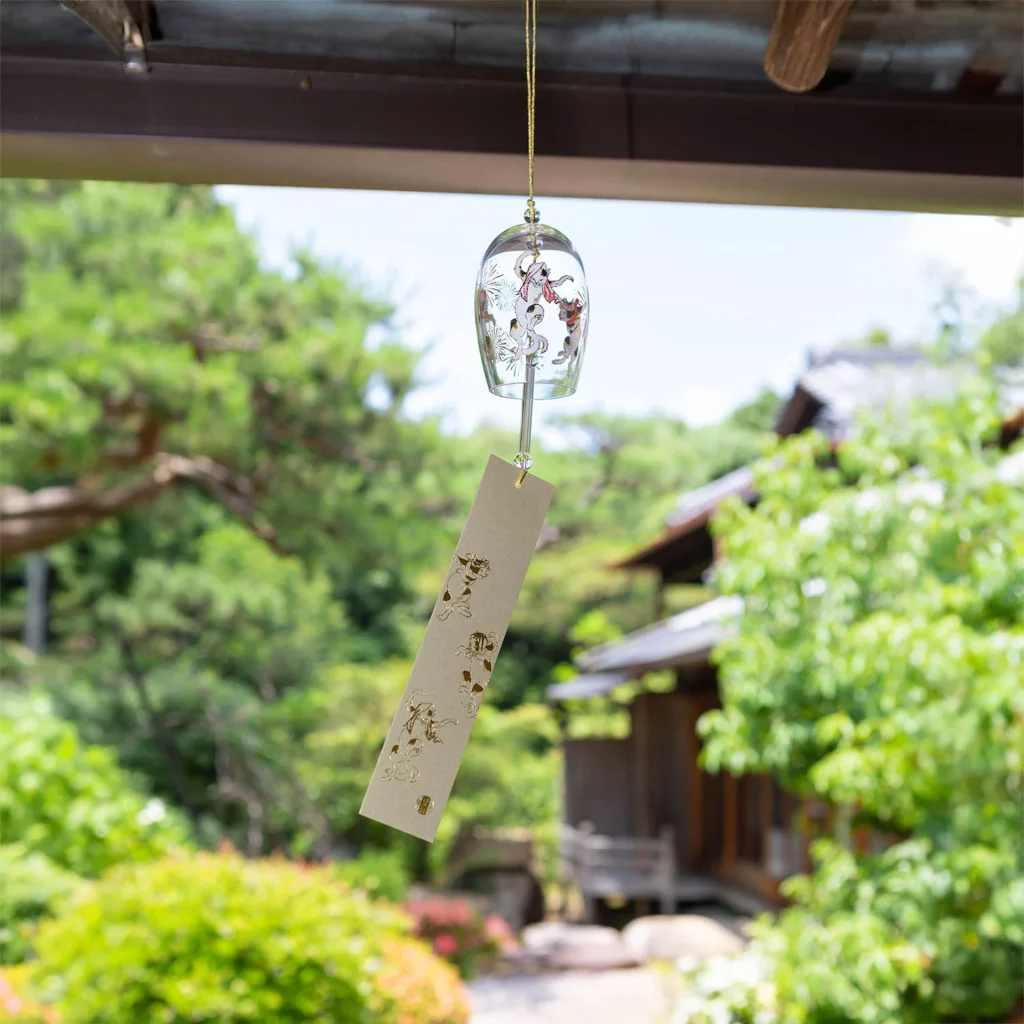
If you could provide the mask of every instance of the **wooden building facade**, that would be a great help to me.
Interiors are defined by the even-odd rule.
[[[676,686],[669,692],[643,692],[630,703],[630,735],[620,739],[571,739],[564,741],[564,821],[575,828],[589,825],[596,834],[612,837],[656,837],[670,827],[681,893],[689,888],[685,882],[700,879],[742,889],[763,899],[777,900],[780,881],[807,868],[809,841],[827,824],[813,804],[801,804],[768,776],[736,776],[706,772],[699,764],[701,743],[696,724],[703,713],[720,705],[715,668],[708,662],[709,648],[679,654],[686,663],[675,666]],[[554,701],[576,697],[571,682],[551,689]],[[640,656],[628,670],[635,674],[667,665],[647,665]],[[666,621],[686,632],[685,620],[700,608]],[[591,653],[607,656],[607,649]]]
[[[700,767],[701,742],[696,725],[703,713],[720,705],[717,672],[710,659],[711,652],[734,628],[743,606],[738,597],[718,597],[578,657],[579,677],[548,688],[549,699],[556,702],[598,697],[651,671],[672,670],[676,684],[670,692],[643,692],[630,704],[630,734],[624,739],[567,740],[564,745],[564,821],[571,828],[585,827],[602,836],[647,838],[671,834],[680,893],[693,890],[695,879],[772,900],[779,899],[779,882],[808,868],[810,842],[826,833],[864,849],[886,844],[886,838],[846,832],[830,807],[814,801],[796,799],[769,776],[710,774]],[[858,409],[923,399],[942,400],[951,396],[971,377],[963,365],[937,366],[920,351],[885,349],[834,353],[814,361],[796,385],[778,420],[776,431],[783,437],[814,426],[840,445]],[[656,572],[661,586],[706,580],[716,558],[709,522],[717,506],[730,495],[757,502],[753,473],[744,467],[684,496],[661,536],[614,568]],[[1010,370],[1002,382],[1008,416],[1003,441],[1019,433],[1024,425],[1024,375]]]

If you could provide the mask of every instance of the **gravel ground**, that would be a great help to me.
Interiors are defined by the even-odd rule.
[[[667,1009],[666,980],[651,967],[597,972],[570,971],[553,974],[482,978],[470,984],[474,1013],[470,1024],[615,1024],[661,1024]]]

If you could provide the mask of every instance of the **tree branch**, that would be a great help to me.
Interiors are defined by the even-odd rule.
[[[0,487],[0,558],[6,559],[44,548],[78,534],[103,519],[151,501],[168,488],[183,480],[194,482],[274,549],[279,550],[274,529],[268,524],[259,523],[254,489],[250,480],[205,457],[189,458],[178,455],[158,452],[153,457],[153,468],[147,475],[130,483],[108,489],[97,489],[80,485],[49,487],[30,493],[15,487]]]
[[[156,710],[152,703],[143,673],[136,662],[129,643],[124,637],[119,637],[118,641],[128,675],[131,680],[152,735],[163,756],[178,801],[186,811],[194,827],[198,828],[199,820],[196,809],[190,798],[178,749],[161,713]]]

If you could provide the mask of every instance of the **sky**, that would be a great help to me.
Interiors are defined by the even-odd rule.
[[[978,322],[1011,304],[1024,267],[1024,222],[969,216],[743,207],[560,198],[538,200],[542,220],[569,235],[585,265],[593,312],[579,392],[570,398],[539,404],[536,431],[547,416],[596,411],[625,414],[667,413],[696,426],[714,422],[767,386],[786,394],[806,363],[808,350],[826,350],[882,327],[903,344],[934,338],[938,322],[936,308],[946,281],[969,290],[969,317]],[[486,420],[513,428],[518,424],[518,403],[489,395],[483,379],[473,325],[473,293],[479,261],[492,238],[521,219],[524,201],[517,197],[222,186],[217,193],[235,207],[242,225],[256,233],[266,262],[287,268],[291,251],[299,245],[341,262],[363,284],[398,307],[392,334],[416,348],[429,348],[424,368],[428,384],[409,401],[412,415],[442,414],[447,429],[463,432]]]

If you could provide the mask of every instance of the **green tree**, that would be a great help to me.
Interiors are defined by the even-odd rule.
[[[55,715],[45,701],[0,690],[0,963],[18,962],[28,954],[31,940],[25,926],[50,913],[57,903],[77,888],[84,878],[95,877],[116,864],[149,862],[188,845],[189,835],[175,812],[156,799],[148,798],[130,775],[118,766],[111,750],[84,744],[73,726]]]
[[[436,423],[407,421],[401,407],[415,380],[417,356],[394,341],[368,347],[367,328],[387,323],[389,307],[366,296],[335,268],[299,253],[289,274],[262,267],[254,242],[208,189],[95,183],[6,182],[2,186],[4,272],[0,436],[4,449],[0,526],[5,558],[47,545],[51,572],[50,657],[7,660],[8,678],[47,683],[61,712],[77,720],[89,740],[116,747],[124,764],[148,776],[156,792],[186,810],[204,839],[226,834],[250,852],[283,844],[324,852],[332,843],[332,824],[306,795],[291,765],[294,753],[274,743],[286,699],[309,690],[329,665],[380,659],[410,649],[420,599],[419,571],[437,561],[463,503],[459,468],[442,455]],[[7,563],[2,620],[6,636],[18,628],[23,602],[19,565]]]
[[[888,839],[889,849],[868,855],[829,840],[818,842],[814,876],[789,884],[797,904],[760,930],[762,946],[772,959],[779,1019],[802,1024],[865,1021],[918,1022],[1001,1020],[1022,993],[1024,873],[1020,846],[1024,739],[1024,492],[1021,487],[1022,445],[1008,454],[992,444],[1001,424],[993,395],[970,392],[957,401],[904,418],[867,421],[832,461],[827,440],[811,433],[782,443],[757,470],[762,499],[753,510],[734,503],[717,521],[727,554],[718,574],[723,592],[743,595],[745,609],[738,635],[718,650],[723,708],[702,718],[706,764],[715,770],[773,772],[790,790],[824,799],[852,822]]]
[[[155,791],[186,810],[199,834],[211,842],[225,835],[252,855],[283,845],[324,855],[330,850],[333,828],[293,771],[294,749],[279,742],[283,723],[333,663],[361,654],[364,643],[351,629],[323,571],[306,570],[296,558],[282,557],[236,524],[229,522],[203,533],[195,543],[195,560],[136,559],[127,593],[109,592],[109,580],[101,574],[93,600],[74,594],[58,624],[63,640],[63,657],[44,660],[38,670],[60,711],[78,722],[91,739],[117,747],[122,764],[151,778]],[[65,580],[77,579],[66,550],[54,556]],[[301,743],[302,733],[285,731],[292,743]]]
[[[415,380],[418,355],[392,341],[368,348],[367,328],[387,322],[391,310],[353,286],[336,268],[299,252],[292,275],[262,267],[255,242],[236,225],[233,212],[204,188],[88,182],[72,186],[5,181],[3,196],[7,287],[1,340],[4,371],[0,401],[0,441],[4,448],[0,526],[5,559],[52,544],[129,509],[148,509],[159,495],[184,486],[198,491],[275,549],[328,560],[355,619],[364,627],[402,597],[402,563],[420,556],[433,537],[418,526],[420,504],[437,498],[434,481],[419,487],[425,456],[436,447],[436,427],[405,422],[400,409]]]
[[[774,429],[783,404],[778,394],[769,388],[763,388],[755,398],[746,404],[739,407],[732,412],[727,421],[730,425],[760,434],[770,433]],[[872,339],[880,332],[873,332]]]
[[[995,365],[1016,366],[1024,366],[1024,278],[1018,283],[1017,306],[1005,316],[1000,318],[981,334],[978,344],[979,351]]]

